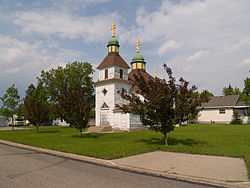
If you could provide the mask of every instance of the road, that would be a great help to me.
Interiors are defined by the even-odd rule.
[[[198,188],[213,187],[199,184],[195,184],[187,182],[152,176],[140,174],[102,166],[85,162],[73,160],[66,158],[59,157],[37,152],[0,144],[0,188],[28,188],[30,187],[35,188],[46,187],[57,188],[92,187],[103,187],[101,188],[110,187],[127,187],[125,188],[141,187],[145,188],[152,187],[158,187],[156,188],[164,187],[179,188],[183,187],[188,188]]]

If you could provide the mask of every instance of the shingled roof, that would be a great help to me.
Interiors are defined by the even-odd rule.
[[[124,68],[128,69],[130,68],[129,66],[123,59],[119,54],[118,52],[110,52],[112,53],[108,53],[108,54],[104,59],[101,64],[97,67],[97,69],[101,69],[109,66],[114,66],[114,65]]]
[[[208,107],[229,107],[236,106],[239,101],[239,97],[241,96],[237,95],[229,95],[227,96],[220,96],[210,97],[209,100],[210,98],[209,102],[205,103],[202,104],[202,107],[206,108],[206,107],[210,108]]]
[[[148,81],[154,79],[154,77],[153,77],[144,70],[140,70],[136,69],[138,70],[132,70],[128,75],[128,80],[133,82],[135,83],[135,77],[134,75],[138,76],[140,75],[146,80],[144,81]],[[138,90],[138,86],[135,84],[134,84],[132,88],[131,87],[130,91],[134,91]]]

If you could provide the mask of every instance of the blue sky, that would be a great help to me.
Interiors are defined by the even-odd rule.
[[[36,83],[36,78],[42,70],[47,70],[74,61],[91,62],[95,68],[102,61],[107,54],[107,42],[111,37],[110,26],[113,21],[117,24],[116,35],[120,42],[120,54],[129,65],[133,56],[136,52],[135,44],[138,39],[142,43],[140,52],[144,57],[147,64],[147,71],[153,75],[157,67],[159,77],[165,77],[165,73],[162,68],[163,63],[167,63],[172,69],[177,78],[182,77],[194,84],[201,90],[207,89],[217,95],[222,95],[222,88],[230,84],[234,87],[243,88],[244,78],[249,77],[250,61],[250,0],[232,0],[142,0],[138,1],[130,0],[49,0],[45,1],[21,0],[0,0],[0,97],[4,94],[6,89],[14,83],[22,96],[30,83]],[[97,70],[94,75],[94,79],[97,80]]]

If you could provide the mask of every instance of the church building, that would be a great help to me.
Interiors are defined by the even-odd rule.
[[[118,128],[125,131],[129,131],[135,129],[142,128],[143,126],[138,115],[136,115],[129,113],[125,113],[116,106],[124,104],[127,102],[119,95],[124,90],[132,92],[138,89],[135,83],[134,79],[134,75],[136,75],[140,72],[142,76],[146,79],[152,79],[152,76],[146,72],[146,63],[143,56],[139,52],[139,47],[140,43],[138,40],[136,44],[137,52],[133,57],[131,64],[132,70],[129,72],[130,67],[119,54],[119,41],[115,37],[115,30],[116,26],[113,22],[111,28],[112,34],[112,38],[108,42],[107,49],[108,47],[108,54],[100,64],[97,68],[99,73],[98,76],[98,80],[95,84],[96,88],[96,102],[95,106],[96,118],[96,126],[102,126],[107,127]]]

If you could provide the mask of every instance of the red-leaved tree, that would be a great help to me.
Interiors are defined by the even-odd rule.
[[[167,133],[174,130],[175,124],[180,124],[185,121],[189,120],[197,115],[198,111],[197,107],[201,105],[204,102],[208,101],[207,91],[203,91],[199,96],[192,97],[192,93],[197,90],[196,86],[188,87],[189,83],[182,78],[180,78],[178,84],[173,76],[172,71],[165,63],[163,66],[168,76],[168,80],[157,78],[153,78],[149,80],[145,80],[145,78],[139,72],[138,76],[134,74],[135,82],[139,89],[135,92],[122,92],[122,97],[128,101],[128,104],[121,106],[121,109],[126,113],[131,113],[139,115],[142,123],[144,125],[150,126],[150,128],[156,131],[160,131],[165,137],[165,145],[168,145],[167,138]]]

